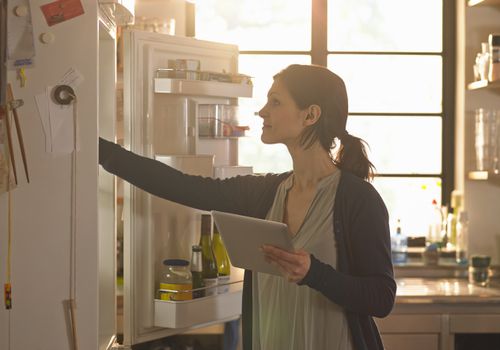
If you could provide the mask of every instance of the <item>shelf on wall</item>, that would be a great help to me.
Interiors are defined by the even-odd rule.
[[[500,185],[500,174],[492,172],[493,171],[487,172],[489,171],[472,171],[468,173],[468,178],[471,180],[475,180],[488,181],[497,185]]]
[[[478,6],[495,6],[500,5],[500,0],[468,0],[468,5],[469,7]]]
[[[486,88],[496,89],[500,89],[500,81],[498,80],[491,82],[487,80],[479,80],[481,81],[476,81],[468,84],[467,88],[469,89],[467,90],[476,90]]]
[[[233,98],[242,97],[252,97],[252,85],[247,84],[231,83],[213,81],[189,80],[166,78],[154,78],[154,91],[157,93],[166,93],[187,95],[208,96]]]

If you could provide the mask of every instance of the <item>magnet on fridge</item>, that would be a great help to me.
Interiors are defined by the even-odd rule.
[[[18,77],[20,81],[20,85],[21,87],[25,87],[26,80],[27,80],[25,72],[25,68],[19,68],[18,71]]]
[[[45,32],[40,35],[40,41],[45,44],[52,44],[55,40],[55,36],[53,33],[49,32]]]
[[[18,17],[23,17],[27,16],[28,12],[28,7],[24,5],[19,5],[14,8],[14,14]]]

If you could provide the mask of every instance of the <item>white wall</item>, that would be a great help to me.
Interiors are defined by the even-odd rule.
[[[456,147],[457,155],[456,159],[457,187],[464,190],[466,208],[469,213],[470,225],[469,249],[471,254],[484,254],[491,255],[495,263],[500,263],[500,186],[488,182],[467,180],[467,173],[475,169],[474,132],[474,110],[481,107],[495,109],[500,109],[500,91],[485,90],[467,91],[466,84],[473,81],[473,66],[476,54],[481,50],[480,43],[487,41],[488,34],[500,32],[500,7],[478,7],[466,8],[465,0],[457,1],[458,12],[457,71],[457,142]]]
[[[0,350],[48,349],[53,350],[71,349],[68,338],[68,324],[63,303],[69,296],[70,226],[70,180],[71,156],[54,157],[44,151],[44,135],[33,98],[34,94],[42,92],[47,85],[53,84],[71,67],[77,68],[86,78],[77,90],[81,149],[78,155],[77,222],[77,330],[80,349],[97,349],[98,321],[97,177],[97,20],[97,1],[83,0],[85,15],[49,28],[39,8],[48,0],[31,0],[31,4],[36,50],[36,68],[27,70],[27,86],[21,89],[12,72],[10,76],[16,98],[24,98],[25,105],[19,110],[30,173],[31,183],[27,184],[23,174],[20,155],[17,151],[17,161],[20,186],[12,192],[13,207],[12,256],[12,286],[13,308],[9,311],[4,310],[3,301],[0,310]],[[2,288],[5,281],[7,242],[7,196],[3,193],[0,197],[0,281]],[[55,43],[43,46],[38,39],[42,32],[52,32],[55,36]]]

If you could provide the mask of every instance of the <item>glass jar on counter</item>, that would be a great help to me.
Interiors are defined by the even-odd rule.
[[[160,299],[163,300],[175,301],[188,300],[192,299],[192,276],[189,267],[189,261],[181,259],[167,259],[163,261],[164,269],[160,281]]]
[[[476,255],[471,257],[471,263],[469,267],[468,273],[469,279],[469,283],[481,286],[487,286],[489,282],[489,269],[491,258],[490,256]]]

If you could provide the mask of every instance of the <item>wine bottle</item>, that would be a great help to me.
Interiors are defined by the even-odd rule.
[[[213,250],[211,235],[211,216],[203,213],[201,224],[201,234],[200,245],[202,249],[202,275],[204,283],[206,288],[205,294],[206,296],[217,295],[217,281],[218,277],[217,266]]]
[[[197,245],[193,245],[192,248],[191,266],[192,282],[193,289],[196,289],[205,287],[202,274],[202,250],[201,246]],[[193,298],[199,298],[205,296],[205,290],[193,291]]]
[[[217,264],[218,276],[218,285],[219,283],[218,292],[219,294],[226,293],[229,289],[228,283],[230,279],[230,262],[228,254],[216,225],[214,223],[213,243],[213,247]]]

